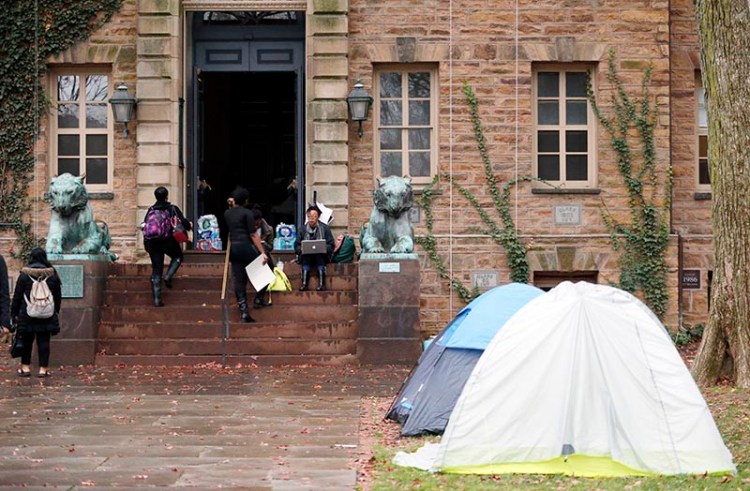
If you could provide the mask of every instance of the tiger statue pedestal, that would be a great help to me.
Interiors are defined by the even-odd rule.
[[[374,205],[369,222],[361,229],[360,240],[362,251],[359,262],[358,327],[357,357],[360,363],[377,365],[394,364],[414,365],[421,353],[420,314],[420,268],[417,254],[413,253],[414,247],[413,229],[407,212],[413,205],[411,182],[406,178],[392,176],[379,180],[379,185],[374,194]]]
[[[109,251],[110,237],[106,223],[99,225],[94,221],[93,211],[88,202],[88,195],[82,178],[66,173],[51,180],[46,197],[51,207],[50,225],[46,245],[48,256],[62,281],[62,307],[59,315],[61,331],[54,339],[56,351],[65,355],[52,359],[53,363],[68,365],[94,364],[101,311],[112,261],[116,259],[116,255]]]

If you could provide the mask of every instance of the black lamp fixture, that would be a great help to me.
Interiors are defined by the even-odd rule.
[[[370,107],[374,99],[368,94],[360,80],[358,78],[353,88],[347,97],[347,101],[351,120],[358,122],[358,135],[361,139],[363,135],[362,122],[367,120]]]
[[[129,134],[127,125],[132,119],[137,105],[137,101],[128,91],[128,89],[124,82],[120,82],[112,96],[109,100],[113,111],[114,121],[118,123],[124,123],[124,135],[126,138]]]

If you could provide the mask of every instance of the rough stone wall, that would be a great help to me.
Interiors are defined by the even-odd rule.
[[[674,170],[673,224],[676,232],[680,234],[683,244],[682,249],[683,269],[699,271],[701,281],[699,289],[683,289],[681,293],[683,321],[687,324],[693,325],[706,322],[708,317],[708,274],[713,268],[713,249],[711,235],[711,204],[710,193],[702,193],[697,188],[697,119],[696,81],[700,74],[700,51],[693,0],[672,0],[671,63],[672,70],[671,87],[672,108],[671,119],[673,129],[671,153]]]
[[[599,103],[606,107],[611,91],[604,77],[609,48],[616,49],[619,72],[631,93],[640,93],[641,74],[650,61],[654,66],[652,92],[660,105],[656,133],[657,159],[664,170],[669,161],[669,2],[640,2],[494,1],[480,0],[453,2],[451,23],[450,1],[413,2],[389,0],[350,1],[350,78],[360,76],[366,87],[372,87],[373,63],[424,62],[437,64],[439,81],[439,172],[449,172],[488,207],[492,207],[461,84],[467,80],[477,96],[494,173],[501,181],[532,175],[531,76],[534,63],[586,63],[593,67]],[[598,194],[533,194],[530,184],[523,184],[513,193],[512,206],[516,225],[530,251],[532,268],[550,268],[549,263],[534,262],[533,255],[554,254],[560,245],[574,247],[574,254],[598,258],[591,268],[599,270],[601,283],[617,279],[617,260],[608,241],[599,208],[604,202],[614,215],[626,218],[628,211],[625,191],[604,132],[599,127],[597,148],[598,170]],[[443,181],[440,185],[441,194],[434,201],[434,233],[440,238],[439,251],[447,260],[450,249],[454,273],[468,285],[472,268],[499,270],[501,284],[510,280],[505,255],[494,243],[472,236],[469,228],[479,224],[479,218],[468,202]],[[368,218],[372,203],[373,174],[372,123],[367,121],[363,139],[350,138],[350,230],[355,231]],[[447,300],[448,288],[418,247],[423,262],[422,293],[423,330],[427,333],[445,325],[461,304],[455,293]],[[553,207],[572,203],[581,207],[581,225],[554,225]],[[669,277],[672,298],[666,323],[674,326],[677,322],[676,243],[670,249],[670,258],[675,260]],[[415,225],[417,235],[425,233],[424,222]],[[404,55],[403,45],[412,44],[411,54]]]

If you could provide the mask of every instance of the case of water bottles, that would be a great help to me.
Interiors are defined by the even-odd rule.
[[[222,251],[222,241],[220,237],[218,221],[215,215],[204,215],[199,218],[195,232],[197,236],[196,247],[197,250],[206,251]]]
[[[294,245],[296,238],[296,230],[294,225],[286,224],[282,222],[276,226],[276,234],[273,245],[274,249],[279,251],[294,250]]]

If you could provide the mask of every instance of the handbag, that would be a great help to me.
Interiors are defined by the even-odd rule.
[[[22,356],[22,352],[23,352],[25,348],[24,341],[17,331],[15,334],[14,332],[10,348],[10,353],[13,358],[17,358]]]
[[[188,233],[178,216],[173,216],[172,221],[172,236],[178,243],[182,243],[189,242],[190,238]]]
[[[271,282],[267,287],[268,291],[276,291],[287,292],[292,290],[291,283],[287,276],[285,274],[278,266],[273,269],[274,278]]]

